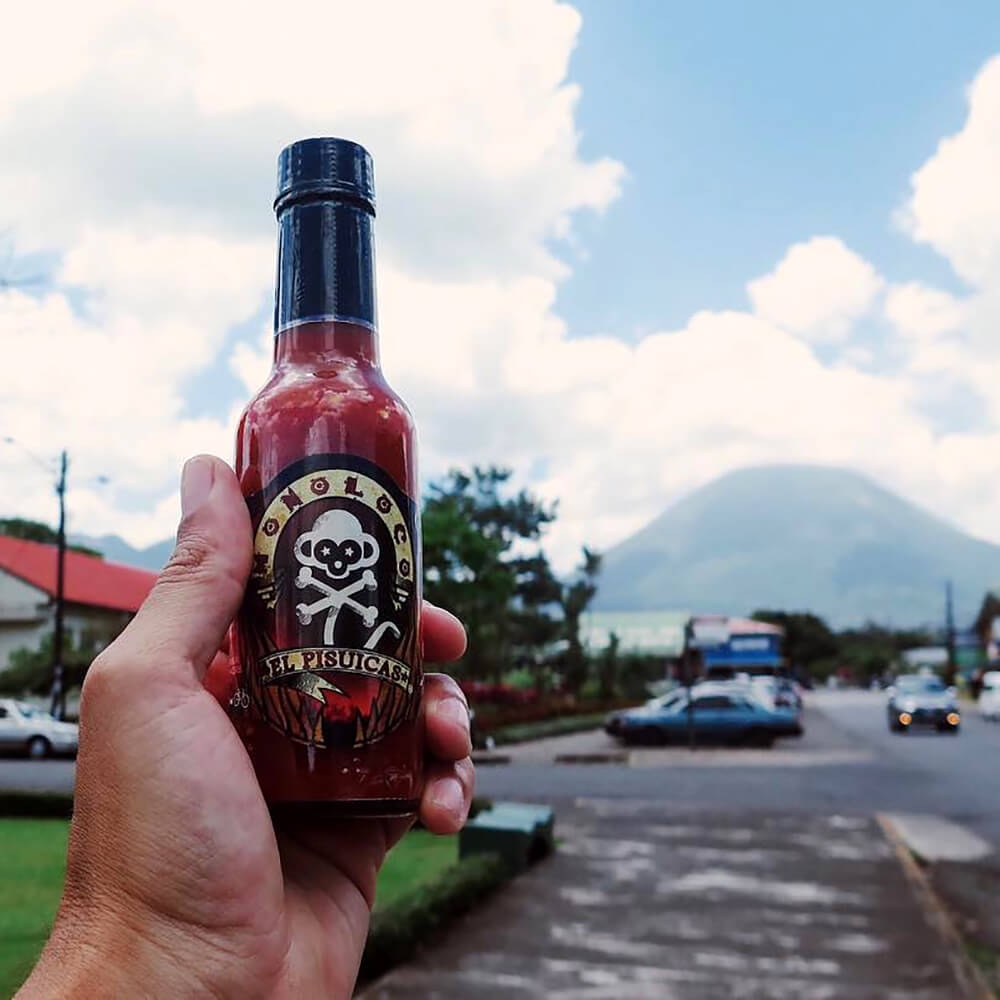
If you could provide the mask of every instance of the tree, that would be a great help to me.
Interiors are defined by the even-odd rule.
[[[599,691],[601,699],[610,699],[615,695],[617,687],[619,666],[618,655],[620,644],[620,638],[613,630],[609,636],[608,645],[602,653],[598,666],[599,678]]]
[[[840,650],[840,644],[836,635],[821,618],[811,613],[768,610],[757,610],[751,616],[755,620],[781,626],[784,630],[783,653],[793,669],[804,669],[810,672],[816,666],[837,656]]]
[[[14,517],[12,518],[0,518],[0,535],[38,542],[51,545],[56,545],[58,539],[57,532],[45,523],[28,519]],[[67,549],[99,558],[104,558],[102,553],[86,546],[70,544]]]
[[[23,647],[10,652],[8,669],[0,671],[0,693],[13,695],[30,694],[46,694],[50,691],[54,653],[54,633],[48,632],[43,637],[38,647],[34,649]],[[86,671],[95,657],[114,637],[114,633],[88,629],[76,638],[69,634],[63,651],[64,667],[64,683],[67,689],[80,686]]]
[[[470,644],[460,668],[473,677],[499,680],[504,672],[558,634],[547,607],[558,600],[559,587],[540,548],[530,549],[539,543],[542,529],[555,519],[555,507],[546,505],[523,489],[511,497],[504,492],[512,472],[493,466],[473,469],[471,475],[454,469],[443,481],[431,485],[422,513],[425,586],[428,599],[452,610],[465,622]]]
[[[874,677],[881,677],[896,666],[900,653],[906,649],[933,644],[933,637],[919,630],[894,630],[869,622],[861,627],[843,631],[839,635],[841,665],[848,668],[861,680],[869,680]]]
[[[580,626],[581,616],[597,593],[597,579],[601,566],[601,556],[585,546],[582,551],[583,560],[577,572],[577,578],[562,588],[559,600],[563,618],[563,637],[568,645],[563,658],[564,682],[573,693],[578,693],[586,679],[588,664],[580,638]]]

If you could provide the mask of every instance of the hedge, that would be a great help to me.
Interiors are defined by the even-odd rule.
[[[358,984],[368,982],[408,959],[437,935],[453,920],[471,909],[510,878],[510,871],[497,854],[469,856],[444,871],[439,878],[423,886],[385,910],[377,910],[373,913],[368,937],[359,972]]]
[[[475,712],[475,726],[482,734],[491,734],[504,727],[561,718],[601,714],[615,710],[634,706],[638,703],[633,699],[620,699],[602,700],[598,699],[572,700],[564,698],[556,698],[522,706],[482,706],[474,704]]]
[[[73,796],[68,794],[3,791],[0,795],[0,817],[7,818],[68,818],[72,816],[73,808]]]

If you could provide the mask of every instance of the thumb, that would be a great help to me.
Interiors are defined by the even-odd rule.
[[[218,650],[242,600],[251,561],[251,527],[247,508],[233,470],[216,456],[200,455],[186,462],[181,477],[182,517],[173,554],[132,622],[117,642],[118,652],[135,666],[181,673],[182,678],[198,684]]]

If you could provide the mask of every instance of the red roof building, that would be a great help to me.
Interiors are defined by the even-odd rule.
[[[10,653],[19,648],[37,648],[42,638],[53,626],[57,578],[57,551],[55,546],[0,535],[0,671],[7,666]],[[67,549],[64,567],[65,627],[69,636],[78,636],[88,631],[111,639],[123,627],[140,606],[155,582],[156,573],[110,562]]]

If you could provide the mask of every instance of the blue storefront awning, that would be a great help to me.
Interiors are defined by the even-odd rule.
[[[717,667],[746,668],[759,667],[778,667],[783,663],[780,655],[769,653],[759,653],[755,655],[748,655],[734,654],[728,651],[714,655],[706,650],[703,655],[706,669]]]

